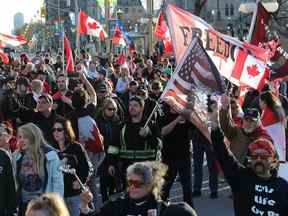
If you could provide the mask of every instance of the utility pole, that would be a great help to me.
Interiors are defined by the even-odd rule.
[[[79,9],[78,0],[74,0],[75,2],[75,17],[76,33],[76,39],[75,41],[76,53],[79,54],[79,49],[80,35],[77,30],[78,26],[78,19]]]
[[[153,7],[154,9],[153,4],[153,0],[147,0],[147,10],[148,20],[149,18],[147,25],[148,23],[148,51],[148,55],[151,56],[153,51]]]

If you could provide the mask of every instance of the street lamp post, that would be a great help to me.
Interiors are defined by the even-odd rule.
[[[149,18],[148,23],[148,55],[151,56],[153,51],[153,0],[147,0],[147,4],[148,20]]]
[[[60,9],[60,0],[58,0],[58,29],[59,33],[58,31],[59,35],[59,48],[63,46],[61,46],[61,40],[62,42],[61,38],[62,40],[61,35],[61,24]]]

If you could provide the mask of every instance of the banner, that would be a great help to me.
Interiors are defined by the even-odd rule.
[[[176,61],[179,63],[192,39],[196,36],[200,38],[206,51],[216,66],[219,72],[230,81],[239,86],[242,81],[247,85],[253,88],[259,88],[262,84],[265,72],[266,64],[262,60],[267,60],[269,56],[269,52],[265,49],[242,42],[234,38],[216,31],[207,23],[200,18],[190,13],[175,6],[168,4],[165,9],[165,13],[167,18],[169,28],[172,39]],[[248,74],[248,67],[250,68],[255,65],[262,70],[258,69],[257,75],[253,76]],[[239,71],[233,71],[235,67],[240,64],[237,69],[242,68],[241,73],[245,73],[247,74],[242,76],[249,76],[251,80],[244,79],[240,80]],[[244,52],[247,54],[246,58],[239,58],[238,55]],[[238,77],[232,77],[237,73]],[[238,59],[244,62],[237,62]]]

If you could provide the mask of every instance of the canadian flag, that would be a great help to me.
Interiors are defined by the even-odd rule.
[[[116,45],[120,45],[124,47],[126,46],[126,44],[125,40],[123,36],[123,34],[119,26],[117,24],[114,31],[114,34],[112,39],[112,43]]]
[[[123,51],[122,52],[119,56],[117,62],[117,64],[122,65],[126,63],[126,57]]]
[[[154,35],[158,38],[162,40],[164,45],[165,51],[167,53],[171,53],[173,52],[173,48],[172,41],[168,26],[164,18],[162,10],[161,13],[159,15],[155,29]]]
[[[68,39],[65,34],[65,32],[63,38],[63,39],[65,55],[66,57],[66,70],[69,74],[70,73],[74,71],[74,65],[72,52],[69,40]]]
[[[15,47],[26,44],[27,42],[27,40],[23,37],[25,36],[18,35],[20,36],[8,35],[0,33],[0,41],[1,43]]]
[[[102,26],[99,22],[92,18],[88,16],[85,12],[81,11],[80,12],[78,18],[78,27],[77,29],[78,33],[86,35],[96,36],[97,37],[101,39],[99,40],[104,40],[107,36],[107,34]]]
[[[4,64],[8,64],[9,62],[9,58],[5,52],[4,54],[4,52],[1,48],[0,50],[0,58]]]
[[[257,17],[255,24],[253,33],[252,35],[251,44],[262,47],[266,49],[270,50],[270,54],[271,62],[274,63],[280,63],[280,65],[278,66],[274,66],[271,74],[270,79],[273,80],[280,78],[282,78],[288,75],[287,70],[288,72],[288,61],[287,59],[281,62],[280,58],[282,54],[278,51],[284,48],[280,45],[286,42],[282,41],[281,42],[281,37],[277,36],[277,38],[269,39],[267,33],[273,30],[269,29],[273,19],[272,13],[269,13],[265,8],[262,3],[263,2],[258,2]],[[277,28],[280,29],[279,26],[276,25]]]
[[[253,88],[261,90],[264,86],[265,82],[269,77],[270,71],[266,66],[266,64],[262,61],[250,55],[245,51],[239,49],[237,55],[236,63],[231,75],[231,79],[230,80],[240,84],[243,84]]]

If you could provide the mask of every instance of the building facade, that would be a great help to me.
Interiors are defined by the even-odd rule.
[[[24,25],[24,17],[23,13],[19,12],[18,12],[14,15],[13,19],[14,23],[14,32],[16,32],[16,30],[22,28]]]

